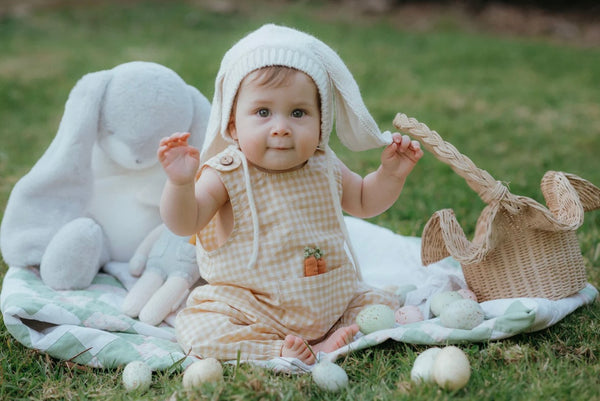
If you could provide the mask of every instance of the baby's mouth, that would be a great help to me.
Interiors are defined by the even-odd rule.
[[[288,150],[292,149],[292,146],[280,145],[269,145],[268,147],[269,149],[278,150]]]

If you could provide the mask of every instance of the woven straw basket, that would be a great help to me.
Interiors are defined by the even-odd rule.
[[[555,300],[569,296],[582,289],[586,283],[586,272],[576,232],[583,222],[584,212],[600,208],[600,189],[589,182],[575,175],[561,172],[549,171],[543,177],[541,185],[547,208],[530,198],[511,194],[506,186],[492,178],[489,173],[476,167],[471,160],[457,151],[458,150],[425,125],[403,114],[398,114],[393,121],[398,130],[417,139],[439,160],[449,165],[480,197],[487,204],[478,219],[473,240],[468,241],[451,208],[437,211],[430,219],[424,228],[422,236],[422,261],[425,266],[450,256],[460,262],[468,286],[477,295],[479,302],[494,299],[521,297],[540,297]]]

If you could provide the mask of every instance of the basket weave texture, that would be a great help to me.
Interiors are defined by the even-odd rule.
[[[439,160],[447,164],[464,179],[486,204],[477,222],[473,241],[468,241],[451,208],[435,212],[425,226],[422,235],[422,263],[428,265],[451,255],[461,264],[467,285],[477,296],[479,301],[520,297],[539,297],[555,300],[570,296],[583,288],[587,282],[585,268],[576,232],[583,222],[584,212],[600,208],[600,189],[589,182],[573,174],[549,171],[542,177],[541,188],[547,207],[528,197],[513,195],[503,183],[494,179],[487,171],[477,168],[474,163],[424,124],[403,114],[398,114],[393,121],[398,130],[417,139]]]

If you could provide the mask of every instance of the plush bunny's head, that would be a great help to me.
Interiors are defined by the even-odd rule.
[[[103,106],[100,111],[98,129],[98,144],[113,161],[125,169],[137,170],[149,167],[157,163],[156,150],[161,138],[175,132],[185,132],[193,129],[195,114],[195,104],[203,100],[198,98],[199,93],[193,88],[187,85],[177,74],[165,67],[152,63],[132,62],[120,65],[111,70],[112,76],[105,88],[103,99]],[[192,143],[201,144],[204,132],[200,129],[191,136]],[[205,101],[207,111],[209,102]],[[202,123],[207,121],[203,118]]]

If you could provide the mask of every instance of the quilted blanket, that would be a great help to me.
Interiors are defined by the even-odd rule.
[[[185,366],[194,360],[185,355],[176,342],[171,316],[158,327],[144,324],[121,313],[120,306],[134,279],[126,274],[126,264],[116,264],[98,275],[88,289],[76,291],[55,291],[42,284],[37,269],[9,268],[3,283],[0,300],[4,323],[11,335],[27,347],[37,349],[61,360],[68,360],[94,367],[113,368],[135,360],[143,360],[156,370],[163,370],[179,364]],[[550,327],[581,306],[592,303],[598,295],[596,288],[589,284],[584,289],[570,297],[556,301],[536,298],[500,299],[481,303],[487,318],[483,323],[471,330],[457,330],[443,327],[436,318],[383,330],[364,336],[359,334],[352,343],[323,357],[334,360],[343,355],[390,340],[416,344],[436,345],[504,339],[519,333],[526,333]],[[398,235],[387,229],[358,219],[347,217],[346,222],[365,281],[374,286],[413,284],[417,289],[407,294],[406,304],[418,305],[425,316],[429,316],[429,300],[436,292],[466,288],[459,264],[450,257],[427,267],[422,266],[420,259],[420,238]],[[278,358],[261,365],[278,370],[306,370],[311,369],[296,361]]]

